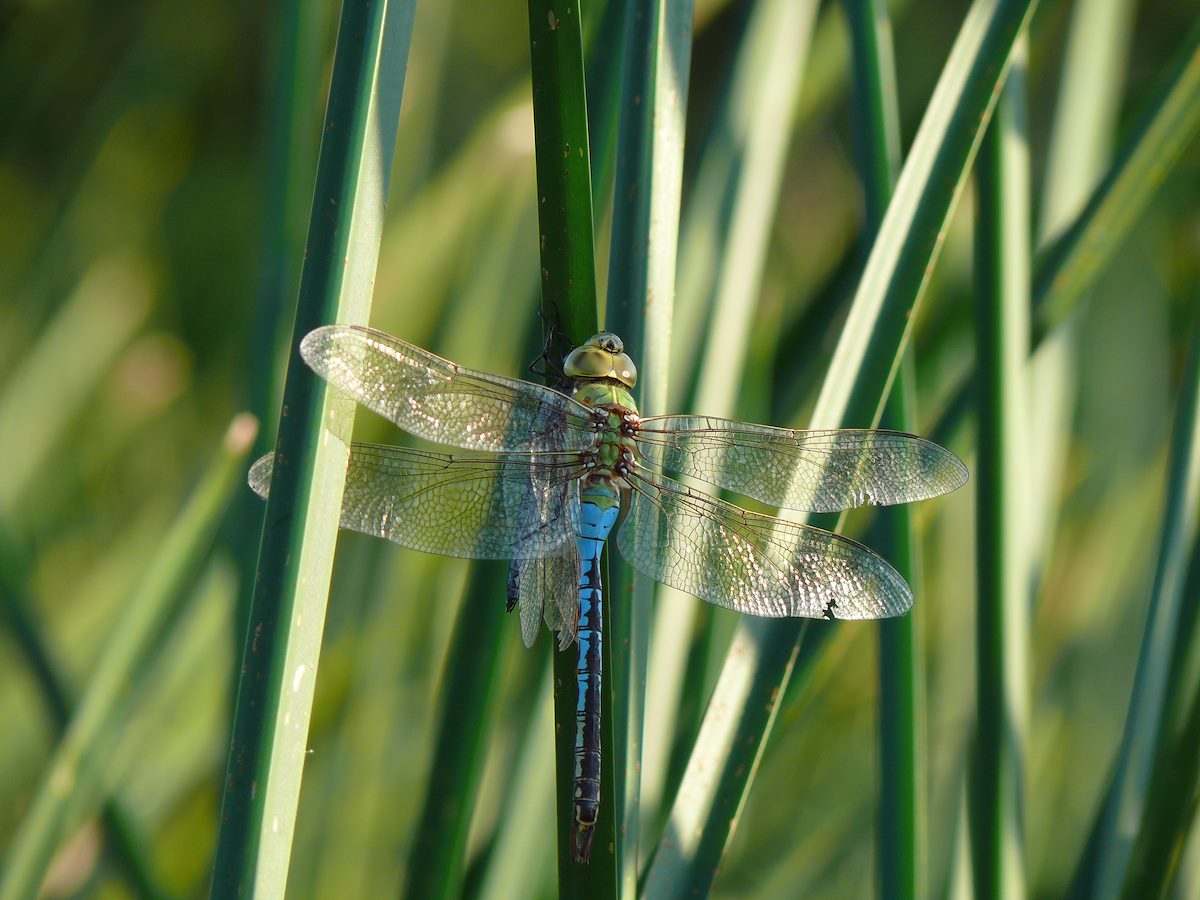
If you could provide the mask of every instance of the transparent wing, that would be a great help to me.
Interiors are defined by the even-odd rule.
[[[351,446],[340,527],[387,539],[419,551],[466,558],[528,558],[572,552],[579,523],[579,505],[575,458],[568,454],[471,456],[446,454],[377,444],[356,443]],[[274,454],[268,454],[251,466],[249,484],[264,500],[268,493]]]
[[[668,478],[640,470],[628,476],[632,488],[628,514],[617,536],[619,549],[633,567],[649,577],[723,607],[763,617],[801,616],[867,620],[904,614],[912,605],[912,594],[902,577],[882,558],[856,542],[816,528],[752,513],[692,490]]]
[[[330,325],[316,329],[302,339],[300,351],[307,364],[327,381],[354,397],[361,404],[386,417],[405,431],[438,443],[474,450],[519,452],[531,448],[531,433],[549,422],[562,429],[561,449],[580,450],[595,444],[596,430],[590,410],[571,398],[546,386],[467,369],[384,333],[357,326]]]
[[[562,555],[513,560],[510,570],[508,591],[510,608],[519,603],[522,634],[525,645],[531,648],[536,638],[543,618],[550,629],[558,634],[560,649],[564,649],[574,641],[578,625],[577,602],[580,565],[577,546],[572,542]]]
[[[831,512],[869,504],[888,505],[925,499],[952,491],[966,482],[968,475],[965,465],[951,452],[937,444],[914,435],[882,430],[788,430],[700,416],[666,416],[643,419],[635,437],[645,461],[668,473],[688,476],[777,507],[818,512]]]

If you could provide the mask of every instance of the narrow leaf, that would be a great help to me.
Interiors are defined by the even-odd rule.
[[[606,326],[621,335],[637,358],[639,411],[643,416],[665,414],[668,382],[691,50],[693,0],[642,0],[629,11],[626,22],[618,146]],[[612,682],[618,710],[615,730],[618,820],[623,843],[620,865],[621,893],[635,896],[639,865],[644,716],[652,605],[656,584],[622,565],[612,566],[611,599],[622,614],[614,617]]]
[[[1138,832],[1149,824],[1148,798],[1157,755],[1170,711],[1167,702],[1176,632],[1187,597],[1184,593],[1189,558],[1196,543],[1200,496],[1200,341],[1194,340],[1179,399],[1170,450],[1157,565],[1115,775],[1104,804],[1096,842],[1095,871],[1084,876],[1091,883],[1091,896],[1116,897],[1125,883]]]
[[[255,588],[243,656],[211,890],[214,897],[257,894],[282,895],[286,885],[334,548],[337,534],[353,410],[331,403],[323,384],[299,359],[299,340],[318,325],[336,321],[362,324],[367,321],[381,234],[415,4],[414,0],[346,0],[342,9],[306,247]],[[327,426],[342,440],[329,440]]]
[[[439,702],[439,721],[431,771],[408,862],[405,896],[414,898],[461,896],[467,839],[485,756],[501,643],[496,637],[504,623],[503,582],[508,565],[496,562],[474,563],[465,596],[458,613],[446,662]]]
[[[582,44],[582,25],[578,0],[528,0],[537,177],[540,256],[542,265],[541,310],[554,341],[547,348],[553,363],[559,363],[569,347],[579,344],[598,329],[589,144]],[[577,695],[576,647],[553,651],[553,688],[555,713],[558,886],[561,897],[614,897],[618,878],[615,818],[612,686],[611,679],[601,684],[601,798],[599,816],[595,826],[590,863],[586,866],[573,862],[573,785]],[[611,672],[612,640],[602,640],[602,666]],[[611,601],[602,607],[602,628],[611,634]]]
[[[97,750],[104,745],[103,737],[111,732],[111,723],[121,718],[130,683],[144,663],[158,649],[155,639],[177,603],[187,597],[234,490],[241,484],[243,467],[258,425],[253,418],[245,414],[234,419],[210,467],[165,537],[125,606],[88,681],[88,685],[49,764],[31,808],[13,842],[0,886],[0,899],[11,900],[35,896],[53,856],[74,820],[91,814],[103,797],[105,760]]]
[[[976,565],[977,571],[976,662],[977,719],[969,801],[975,893],[982,897],[1018,896],[1025,893],[1023,795],[1022,775],[1028,728],[1028,633],[1029,583],[1023,555],[1026,508],[1023,493],[1029,456],[1025,441],[1026,366],[1029,348],[1029,281],[1030,185],[1028,135],[1026,130],[1024,42],[1019,62],[1014,62],[997,110],[980,151],[977,168],[979,206],[976,230],[977,354],[979,373],[979,446],[976,479],[977,506]]]
[[[42,694],[43,701],[60,733],[69,726],[75,707],[67,679],[38,623],[26,585],[26,567],[6,529],[0,526],[0,613],[14,633],[16,645],[24,656]],[[137,833],[134,818],[118,796],[111,796],[103,806],[103,824],[119,868],[141,896],[155,898],[165,895],[157,883],[141,837]]]
[[[1200,24],[1191,33],[1167,82],[1168,86],[1126,142],[1115,163],[1076,220],[1047,251],[1039,263],[1033,288],[1036,313],[1035,342],[1069,315],[1081,297],[1118,250],[1188,146],[1200,123]]]
[[[1033,2],[981,2],[970,9],[917,135],[868,262],[813,417],[813,427],[865,426],[876,420],[903,348],[912,315],[937,255],[946,226],[1003,79],[1014,42],[1033,10]],[[802,622],[742,621],[712,699],[647,884],[655,885],[654,896],[682,896],[708,890],[743,804],[792,667]]]

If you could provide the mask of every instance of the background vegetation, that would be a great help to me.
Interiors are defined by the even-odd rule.
[[[44,890],[53,895],[203,894],[208,887],[261,508],[244,485],[248,433],[228,427],[242,409],[263,416],[260,449],[273,439],[284,353],[276,322],[290,329],[337,23],[336,5],[264,10],[248,4],[11,3],[0,17],[0,502],[0,859],[9,885],[42,834],[60,833]],[[916,508],[917,792],[907,811],[921,825],[912,863],[924,895],[988,896],[994,883],[968,860],[968,803],[979,809],[977,701],[978,596],[1004,596],[1027,616],[1005,658],[1024,678],[1028,720],[1013,732],[1024,806],[1014,824],[1025,862],[1005,862],[1005,891],[1043,896],[1200,895],[1200,848],[1194,840],[1197,716],[1196,410],[1200,152],[1189,143],[1197,118],[1194,9],[1178,2],[1042,2],[1029,30],[1021,94],[1005,114],[1007,134],[1028,132],[1028,221],[989,248],[996,197],[1021,188],[1020,172],[958,203],[912,332],[910,426],[955,448],[977,476],[966,490]],[[338,545],[288,884],[291,897],[372,896],[422,887],[413,872],[429,860],[430,783],[470,824],[449,859],[454,888],[473,896],[553,896],[556,882],[549,639],[525,652],[515,623],[465,604],[502,603],[504,567],[471,577],[467,565],[343,534]],[[874,177],[860,149],[850,31],[842,4],[698,1],[691,61],[669,406],[802,428],[815,406],[878,222]],[[462,0],[417,5],[371,324],[473,367],[520,375],[540,350],[538,229],[527,8],[522,3]],[[864,897],[875,891],[880,779],[877,626],[816,624],[809,631],[713,890],[716,896]],[[643,866],[656,843],[737,619],[684,596],[659,596],[648,664],[641,814]],[[908,154],[968,5],[893,3],[899,145]],[[482,622],[487,700],[461,740],[481,739],[480,768],[441,788],[434,751],[458,619]],[[618,59],[603,3],[584,4],[600,293],[607,282]],[[1032,256],[1037,350],[1018,377],[1002,319],[975,309],[1006,246]],[[1113,809],[1146,806],[1150,828],[1117,874],[1101,866]],[[978,361],[1018,402],[1014,419],[959,392]],[[975,554],[1020,511],[1003,565],[1018,566],[998,590]],[[1107,218],[1081,257],[1063,257],[1082,209]],[[395,440],[380,421],[361,414],[362,439]],[[1008,456],[980,466],[980,434]],[[1066,271],[1078,289],[1054,293],[1050,276]],[[978,165],[1003,166],[1003,149],[991,147]],[[875,543],[866,515],[848,525]],[[1120,195],[1115,212],[1090,199]]]

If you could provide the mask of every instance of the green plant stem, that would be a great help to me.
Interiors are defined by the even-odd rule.
[[[67,681],[39,627],[25,585],[24,566],[18,555],[10,535],[0,525],[0,608],[15,636],[14,642],[25,656],[29,667],[42,693],[43,700],[60,734],[68,727],[74,711],[74,707]],[[103,807],[104,826],[120,870],[140,896],[150,898],[166,896],[158,885],[142,837],[138,834],[134,818],[116,795],[106,801]]]
[[[918,640],[916,626],[917,606],[907,615],[879,622],[880,762],[880,791],[877,840],[879,896],[899,900],[912,900],[925,894],[925,845],[923,803],[918,758],[921,732]],[[891,28],[886,4],[880,0],[844,0],[852,38],[854,69],[854,103],[865,206],[865,240],[873,240],[891,197],[900,166],[899,113]],[[916,579],[916,548],[910,507],[881,510],[878,525],[883,553],[919,595]],[[916,390],[912,352],[905,355],[898,385],[892,390],[884,414],[883,427],[904,431],[912,430],[911,403]]]
[[[407,867],[408,876],[403,896],[414,898],[454,897],[462,894],[467,837],[484,761],[498,670],[501,643],[497,638],[505,616],[499,585],[503,584],[507,563],[477,561],[472,567],[465,596],[459,610],[447,655],[439,704],[439,720],[432,767]]]
[[[604,3],[600,22],[593,29],[587,48],[586,83],[591,175],[594,217],[601,217],[612,198],[612,189],[616,165],[617,122],[623,82],[622,67],[627,59],[624,40],[629,28],[628,17],[632,4],[622,2]],[[585,20],[595,13],[583,12]]]
[[[887,900],[914,900],[927,895],[925,809],[921,771],[924,716],[920,674],[922,665],[917,624],[920,606],[916,606],[907,615],[879,622],[880,760],[880,792],[877,839],[879,895]],[[916,536],[908,506],[880,511],[880,550],[919,595]],[[901,369],[899,382],[891,393],[883,418],[884,427],[910,432],[914,418],[911,409],[915,378],[910,353]]]
[[[843,0],[851,32],[854,70],[853,106],[864,194],[865,216],[864,239],[868,246],[875,238],[893,193],[900,167],[899,109],[891,26],[886,3],[881,0]]]
[[[520,892],[536,896],[549,884],[555,838],[547,825],[545,810],[554,804],[554,779],[549,773],[555,762],[548,738],[553,729],[552,696],[548,666],[540,671],[540,687],[532,696],[533,700],[520,741],[516,767],[505,791],[503,827],[498,832],[488,855],[477,896],[480,900],[505,900],[514,896],[514,885],[520,885]]]
[[[283,374],[281,365],[291,333],[297,284],[304,250],[306,216],[315,165],[319,123],[319,96],[322,59],[319,50],[325,18],[323,5],[295,0],[273,6],[274,20],[270,94],[265,111],[268,123],[262,164],[265,183],[260,278],[248,344],[245,348],[249,407],[262,423],[253,453],[255,459],[273,448]],[[262,523],[262,503],[253,492],[242,492],[235,500],[228,542],[237,560],[242,582],[229,633],[235,655],[239,653],[245,634],[256,577],[258,544]],[[237,680],[230,683],[231,701],[236,702]]]
[[[548,349],[557,363],[568,350],[598,330],[589,143],[582,45],[582,26],[578,0],[529,0],[529,15],[541,268],[541,306],[543,319],[552,325],[556,343]],[[615,806],[611,799],[615,785],[611,678],[601,682],[601,801],[589,866],[578,865],[572,860],[574,747],[577,694],[576,657],[574,649],[553,653],[556,758],[558,879],[560,897],[607,897],[616,895],[618,857]],[[613,602],[603,604],[602,629],[611,636]],[[611,672],[612,640],[602,641],[602,666]],[[607,565],[602,563],[602,579],[607,581]]]
[[[1173,688],[1190,691],[1190,700],[1183,710],[1178,727],[1166,727],[1160,737],[1160,743],[1147,800],[1147,814],[1137,837],[1121,896],[1127,900],[1167,897],[1177,874],[1185,849],[1195,825],[1200,796],[1200,755],[1195,752],[1200,743],[1200,686],[1194,682],[1177,683],[1178,667],[1172,666]],[[1194,642],[1195,603],[1200,594],[1200,541],[1194,545],[1184,596],[1191,605],[1192,628],[1181,628],[1177,633],[1185,646]],[[1187,379],[1194,385],[1200,382],[1200,335],[1199,331],[1193,338],[1193,346]]]
[[[595,262],[588,127],[582,46],[581,20],[578,0],[529,0],[529,15],[539,224],[543,312],[558,329],[562,347],[573,348],[597,330]]]
[[[211,889],[213,897],[261,894],[281,896],[285,890],[334,550],[337,535],[353,409],[334,402],[299,357],[299,340],[317,325],[331,322],[366,323],[369,313],[415,6],[413,0],[346,0],[342,8],[287,373],[256,582],[244,648]],[[327,426],[340,440],[327,440]]]
[[[1027,730],[1028,584],[1021,554],[1025,521],[1022,494],[1028,458],[1024,441],[1025,366],[1029,350],[1029,162],[1026,130],[1024,52],[1013,64],[994,118],[981,147],[976,169],[979,203],[976,237],[977,353],[979,376],[979,447],[976,477],[977,503],[977,584],[976,649],[977,720],[970,800],[974,888],[977,898],[998,898],[1024,894],[1023,765]]]
[[[699,162],[683,236],[679,291],[679,335],[682,342],[675,355],[674,396],[694,400],[695,407],[716,416],[733,415],[740,379],[750,347],[751,333],[792,130],[779,124],[786,121],[801,90],[818,3],[770,0],[750,7],[727,89],[720,100],[714,131]],[[689,397],[695,359],[704,360],[696,369],[694,395]]]
[[[1033,9],[1033,2],[979,2],[969,12],[919,130],[872,251],[813,416],[813,428],[860,426],[876,421],[902,352],[912,317],[938,253],[945,228],[1006,71],[1010,52]],[[708,891],[746,797],[794,661],[803,623],[744,620],[736,633],[647,880],[647,891],[658,897],[694,895]]]
[[[1091,896],[1116,897],[1126,883],[1137,834],[1160,813],[1148,803],[1155,760],[1167,732],[1171,711],[1167,703],[1173,657],[1181,650],[1174,642],[1186,597],[1183,590],[1187,573],[1187,561],[1196,546],[1200,513],[1200,338],[1194,340],[1179,399],[1171,442],[1158,559],[1131,697],[1112,783],[1102,811],[1096,845],[1096,871],[1090,876]]]
[[[1034,343],[1039,344],[1044,335],[1066,319],[1120,247],[1186,149],[1200,124],[1200,23],[1188,37],[1166,82],[1167,87],[1135,127],[1111,168],[1073,224],[1039,257],[1033,291],[1035,308]]]
[[[709,415],[733,418],[752,335],[792,130],[779,124],[787,121],[804,80],[817,3],[770,1],[746,8],[731,74],[718,101],[713,131],[701,154],[682,235],[676,308],[679,315],[671,330],[684,344],[673,346],[669,409],[677,404]],[[647,802],[669,799],[681,773],[680,765],[699,727],[703,698],[671,697],[668,692],[682,688],[685,694],[711,681],[711,672],[728,640],[729,622],[690,599],[678,605],[658,605],[655,656],[650,662],[650,679],[673,723],[646,742]],[[671,638],[688,648],[669,652]]]
[[[622,77],[606,326],[620,334],[639,361],[638,404],[643,417],[666,412],[683,165],[693,6],[691,0],[640,0],[628,9],[624,39],[625,70]],[[611,566],[610,606],[618,611],[611,634],[614,664],[611,673],[614,696],[621,701],[615,727],[618,817],[623,846],[620,863],[621,894],[635,896],[639,871],[640,807],[645,701],[654,583],[622,566]]]
[[[1032,348],[1038,349],[1049,332],[1068,319],[1119,250],[1134,225],[1140,220],[1171,171],[1176,167],[1200,124],[1200,25],[1191,32],[1162,90],[1119,150],[1115,161],[1078,216],[1035,260],[1033,285],[1034,315],[1032,326]],[[932,429],[935,438],[952,432],[970,404],[973,372],[958,385],[937,424]]]

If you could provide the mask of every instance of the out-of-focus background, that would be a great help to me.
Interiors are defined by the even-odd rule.
[[[0,860],[24,822],[62,727],[37,666],[58,672],[67,705],[84,690],[139,584],[238,411],[259,413],[269,444],[282,362],[271,303],[293,301],[311,193],[281,195],[278,179],[314,168],[337,15],[335,3],[311,34],[298,97],[275,94],[280,5],[19,0],[0,14],[0,587],[36,627],[47,656],[33,660],[28,636],[0,627]],[[1189,149],[1077,313],[1047,341],[1031,369],[1028,536],[1035,558],[1026,813],[1029,881],[1034,896],[1061,897],[1081,853],[1120,739],[1153,581],[1164,501],[1166,451],[1200,278],[1200,150]],[[800,428],[811,409],[862,263],[862,202],[849,109],[849,35],[838,3],[821,4],[789,116],[779,186],[769,191],[762,276],[721,255],[729,129],[728,100],[754,3],[700,0],[696,8],[671,404],[681,412],[740,377],[732,411],[738,418]],[[537,231],[526,6],[518,2],[447,0],[418,6],[371,324],[472,367],[520,376],[539,351]],[[346,534],[339,545],[288,892],[297,897],[378,896],[401,885],[428,772],[444,654],[468,567]],[[110,838],[113,803],[163,890],[182,897],[207,891],[240,645],[239,613],[257,551],[260,505],[239,486],[214,543],[155,632],[154,651],[121,686],[97,776],[109,812],[82,811],[44,887],[50,896],[124,896],[134,892]],[[718,896],[866,897],[872,890],[877,759],[875,626],[842,624],[786,700],[715,890]],[[1041,246],[1075,216],[1161,82],[1196,13],[1187,3],[1044,2],[1031,28],[1029,81],[1036,242]],[[915,611],[924,652],[930,892],[940,896],[962,877],[962,794],[974,705],[973,498],[971,486],[917,510],[924,545]],[[488,752],[467,852],[471,894],[552,895],[555,869],[547,638],[527,653],[508,619]],[[956,214],[915,331],[918,431],[934,432],[974,358],[970,191]],[[893,4],[903,140],[910,142],[968,4]],[[743,280],[755,305],[750,351],[736,373],[700,368],[711,300],[721,277]],[[648,783],[672,779],[671,736],[652,734],[667,701],[656,694],[651,663]],[[970,410],[937,434],[973,467],[976,431]],[[514,782],[541,825],[512,834]],[[685,696],[704,699],[720,658],[700,670]],[[1182,884],[1200,885],[1195,844],[1184,855]],[[395,438],[366,413],[358,425],[364,439]],[[504,882],[502,850],[519,866],[521,889]],[[609,220],[597,205],[602,284]],[[599,12],[585,3],[585,39],[595,42]],[[293,140],[278,140],[285,107]]]

